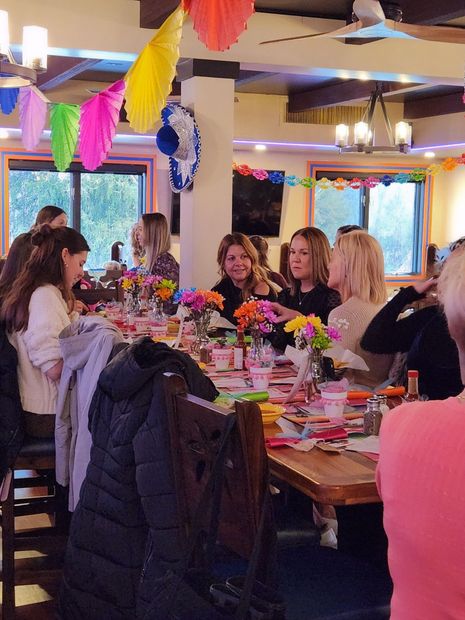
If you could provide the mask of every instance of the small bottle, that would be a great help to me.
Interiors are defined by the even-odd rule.
[[[202,363],[208,364],[210,361],[210,352],[206,344],[203,342],[200,346],[199,351],[199,361]]]
[[[407,392],[404,397],[404,402],[413,402],[419,400],[419,395],[418,380],[419,374],[418,370],[408,370],[407,377],[408,375],[408,383]]]
[[[363,430],[364,434],[369,435],[378,435],[382,417],[382,414],[380,410],[380,402],[377,396],[372,397],[367,399],[367,408],[364,414],[364,419]]]
[[[244,334],[244,330],[237,328],[237,336],[233,351],[234,359],[234,370],[241,370],[244,368],[244,364],[246,355],[246,347]]]
[[[380,404],[380,410],[383,416],[387,411],[388,413],[390,409],[388,405],[388,399],[386,395],[378,395],[378,399]]]

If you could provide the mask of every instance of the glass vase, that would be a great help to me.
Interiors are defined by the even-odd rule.
[[[311,349],[307,359],[307,367],[303,383],[304,391],[304,397],[307,404],[315,400],[319,394],[319,390],[318,386],[323,380],[324,374],[322,368],[322,350],[318,349]]]
[[[207,313],[199,316],[195,316],[193,317],[195,328],[195,339],[192,345],[191,352],[199,356],[201,347],[209,345],[210,339],[207,334],[211,316]]]
[[[261,331],[257,328],[253,328],[250,330],[251,338],[251,344],[247,354],[248,366],[262,366],[264,361],[264,350],[263,339]]]
[[[164,312],[163,302],[164,301],[157,297],[156,296],[151,305],[152,305],[151,317],[151,322],[156,325],[165,325],[168,319]]]

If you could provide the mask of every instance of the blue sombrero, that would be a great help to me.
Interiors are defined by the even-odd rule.
[[[156,142],[159,150],[169,157],[170,183],[173,192],[181,192],[191,185],[199,164],[201,147],[199,129],[193,117],[187,109],[178,104],[170,104],[163,108],[161,115],[163,124],[156,136]]]

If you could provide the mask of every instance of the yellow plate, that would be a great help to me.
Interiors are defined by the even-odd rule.
[[[266,402],[264,403],[259,403],[262,415],[262,420],[263,424],[270,424],[276,421],[279,417],[285,413],[285,409],[282,405]]]

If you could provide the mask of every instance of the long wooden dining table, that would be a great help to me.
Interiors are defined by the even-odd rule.
[[[375,479],[376,462],[363,454],[346,450],[339,452],[328,452],[315,447],[307,452],[295,450],[288,446],[276,448],[267,448],[271,473],[278,478],[320,503],[338,506],[373,503],[381,502],[377,489]],[[241,376],[240,371],[229,371],[225,373],[216,373],[210,364],[206,370],[214,383],[222,384],[217,380],[220,378]],[[272,437],[283,431],[276,423],[263,426],[265,438]],[[281,376],[292,375],[292,370],[275,369]],[[279,403],[279,398],[273,401]],[[273,376],[277,377],[274,370]]]

